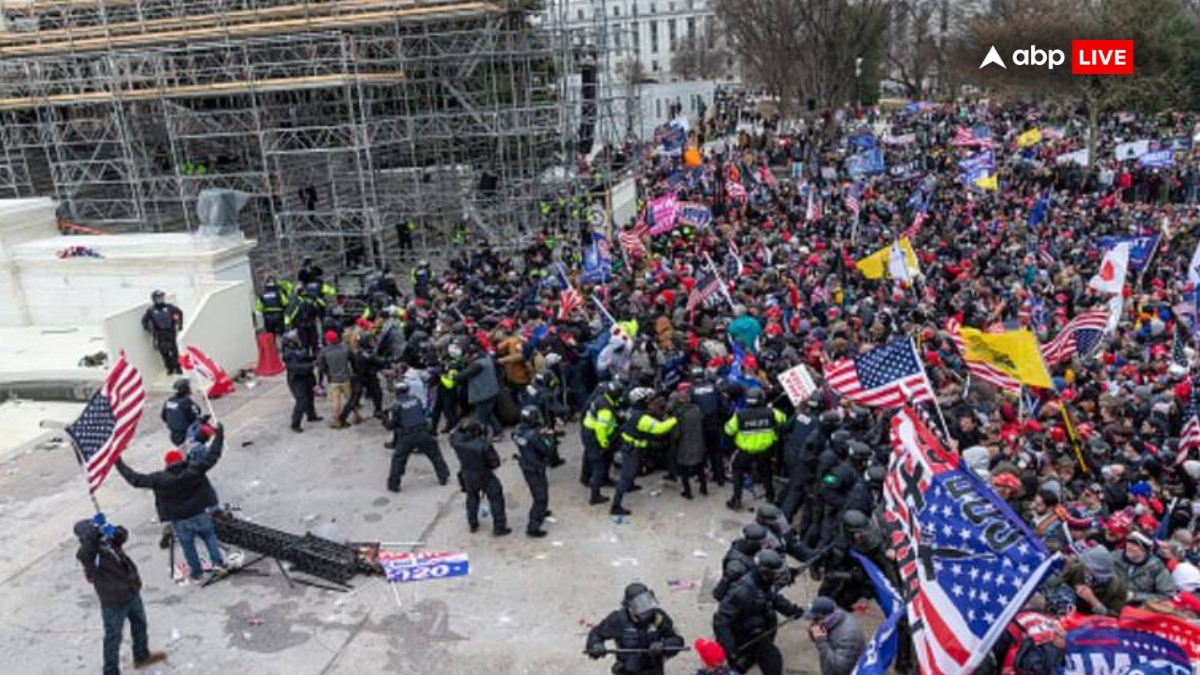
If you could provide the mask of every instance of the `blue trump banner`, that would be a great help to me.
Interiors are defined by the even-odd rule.
[[[854,675],[885,675],[896,655],[898,647],[897,626],[903,614],[902,599],[874,563],[851,548],[850,552],[867,573],[875,589],[877,600],[886,620],[879,626],[853,671]]]
[[[384,570],[388,581],[392,583],[405,583],[465,576],[469,574],[469,561],[467,553],[409,553],[381,551],[378,559]]]
[[[611,278],[612,272],[611,249],[607,237],[597,232],[593,232],[593,241],[583,252],[583,268],[580,281],[585,284],[594,284],[606,282]]]
[[[1160,234],[1147,235],[1124,237],[1114,237],[1110,236],[1100,237],[1098,242],[1102,250],[1106,252],[1121,243],[1130,243],[1130,267],[1134,270],[1140,270],[1148,263],[1157,245]]]
[[[1063,675],[1192,675],[1188,656],[1180,646],[1157,635],[1120,628],[1106,621],[1093,625],[1089,625],[1070,631],[1067,635],[1066,660]]]

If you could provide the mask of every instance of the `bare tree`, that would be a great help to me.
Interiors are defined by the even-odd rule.
[[[726,63],[731,55],[728,49],[721,46],[707,47],[704,43],[694,43],[678,44],[672,57],[671,64],[671,70],[682,77],[690,79],[718,79],[727,72]]]
[[[889,19],[886,0],[715,0],[714,10],[724,26],[733,51],[741,61],[748,78],[779,97],[785,114],[791,113],[801,101],[810,100],[822,108],[838,105],[850,99],[859,85],[868,78],[856,78],[856,59],[863,59],[864,68],[874,70],[880,62],[881,38]]]

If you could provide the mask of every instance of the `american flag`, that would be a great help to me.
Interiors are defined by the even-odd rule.
[[[916,403],[934,400],[933,391],[910,337],[899,339],[860,355],[840,359],[826,366],[824,371],[825,379],[832,389],[841,396],[861,405],[880,407],[898,407],[910,402]]]
[[[964,147],[977,146],[982,149],[989,149],[994,146],[994,142],[992,138],[991,130],[988,126],[979,125],[969,129],[964,127],[958,127],[950,142],[952,146]]]
[[[80,461],[85,467],[89,485],[89,491],[93,493],[100,487],[118,458],[133,438],[145,405],[146,395],[141,375],[122,354],[103,384],[92,396],[79,418],[65,429],[75,444]]]
[[[947,450],[912,408],[904,408],[892,420],[891,435],[893,452],[884,486],[885,516],[892,532],[888,546],[897,561],[901,584],[898,589],[904,600],[921,674],[964,675],[975,671],[1013,618],[1058,561],[991,489],[961,467],[959,457]]]
[[[818,220],[822,217],[820,201],[815,195],[815,190],[810,187],[805,216],[805,220],[808,222]]]
[[[644,222],[639,222],[633,228],[622,230],[618,235],[618,240],[622,250],[628,258],[635,259],[645,257],[648,252],[641,238],[647,233],[649,228]]]
[[[1180,435],[1179,448],[1175,463],[1177,466],[1182,464],[1188,457],[1192,449],[1200,449],[1200,377],[1192,377],[1191,382],[1191,390],[1188,402],[1185,407],[1183,413],[1185,423]]]
[[[748,200],[748,194],[744,186],[739,181],[729,180],[726,184],[726,193],[728,198],[732,200],[743,201]]]
[[[566,320],[572,312],[581,307],[583,303],[582,297],[573,286],[559,291],[559,303],[558,320]]]
[[[1101,310],[1092,310],[1079,315],[1072,319],[1057,336],[1041,347],[1043,358],[1048,368],[1053,368],[1076,354],[1088,355],[1096,348],[1105,331],[1108,320],[1108,312]]]
[[[845,200],[845,205],[848,211],[857,219],[859,216],[861,208],[861,204],[857,192],[857,185],[848,191]]]
[[[696,307],[701,306],[711,306],[716,305],[719,301],[720,281],[715,275],[711,275],[708,279],[704,281],[698,280],[689,294],[686,308],[689,314],[695,311]]]
[[[921,209],[915,213],[911,224],[904,232],[904,236],[912,240],[916,238],[918,232],[928,217],[927,210]]]
[[[959,330],[962,325],[952,317],[947,320],[945,328],[956,349],[966,364],[969,374],[1003,389],[1018,390],[1022,385],[1019,381],[1006,373],[993,367],[982,361],[967,360],[965,345]]]

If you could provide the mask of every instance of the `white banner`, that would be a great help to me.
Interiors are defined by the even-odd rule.
[[[799,407],[804,404],[817,389],[813,379],[807,368],[803,363],[781,373],[778,377],[780,383],[794,406]]]

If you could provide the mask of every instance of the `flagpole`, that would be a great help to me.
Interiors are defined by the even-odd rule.
[[[917,363],[920,367],[922,372],[922,376],[932,396],[934,407],[943,431],[946,435],[947,440],[952,438],[949,426],[945,418],[937,397],[937,393],[931,382],[924,364],[921,359],[912,336],[908,336],[910,348]],[[904,393],[906,398],[909,398],[906,388],[902,388],[902,393]]]

